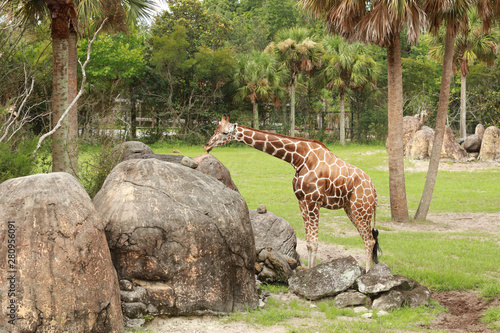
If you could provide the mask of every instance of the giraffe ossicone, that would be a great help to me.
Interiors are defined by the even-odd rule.
[[[295,168],[296,172],[292,182],[294,192],[297,198],[305,225],[309,267],[315,267],[318,244],[319,210],[321,206],[330,209],[343,209],[358,231],[364,243],[366,258],[366,271],[370,269],[372,260],[378,264],[378,252],[379,248],[377,238],[378,232],[375,228],[375,223],[377,200],[376,190],[369,176],[362,170],[341,160],[336,156],[322,143],[316,140],[310,140],[282,135],[255,129],[245,126],[229,123],[229,116],[223,116],[213,135],[203,149],[208,152],[213,148],[226,144],[232,141],[238,141],[288,162]],[[373,215],[373,230],[370,224]]]

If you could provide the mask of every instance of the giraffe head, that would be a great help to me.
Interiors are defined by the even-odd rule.
[[[205,152],[209,152],[214,147],[222,146],[222,145],[226,144],[235,139],[235,135],[237,124],[233,124],[229,123],[229,116],[224,115],[218,125],[213,135],[209,140],[204,147]]]

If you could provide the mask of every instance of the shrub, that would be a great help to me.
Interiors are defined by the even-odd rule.
[[[121,152],[113,151],[113,148],[116,143],[109,136],[100,136],[100,144],[97,146],[81,146],[81,153],[85,155],[84,159],[80,164],[80,181],[91,198],[93,198],[101,188],[106,178],[111,171],[121,160]]]
[[[39,138],[28,133],[16,140],[7,142],[0,142],[0,183],[12,178],[20,177],[32,174],[37,171],[39,163],[45,164],[47,160],[47,153],[40,150],[37,157],[33,156],[33,152],[36,147]]]

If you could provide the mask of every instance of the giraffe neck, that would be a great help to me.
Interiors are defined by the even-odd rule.
[[[305,155],[300,152],[299,144],[309,140],[305,140],[278,134],[255,129],[237,124],[235,140],[243,143],[249,146],[267,153],[273,156],[284,160],[293,165],[296,169],[303,165]]]

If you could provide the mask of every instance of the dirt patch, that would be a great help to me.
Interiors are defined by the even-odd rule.
[[[153,333],[239,333],[243,332],[254,333],[286,333],[287,329],[280,325],[274,325],[269,327],[261,328],[252,326],[244,322],[228,322],[216,316],[210,316],[205,316],[172,317],[163,317],[155,318],[146,329],[150,329]]]
[[[419,222],[401,223],[385,221],[383,222],[378,222],[378,225],[389,228],[389,231],[404,231],[427,232],[472,232],[494,234],[500,234],[500,213],[440,213],[438,214],[428,214],[426,222]]]
[[[487,301],[478,297],[478,292],[467,292],[449,291],[439,293],[433,292],[431,297],[449,310],[449,312],[440,314],[437,319],[426,328],[433,329],[442,329],[448,332],[495,332],[487,328],[487,325],[480,321],[486,310],[490,307],[498,305],[499,301]]]
[[[441,160],[439,166],[439,171],[467,171],[472,172],[480,170],[493,169],[500,169],[500,162],[494,161],[479,161],[461,162],[449,161]],[[405,163],[405,172],[428,172],[429,160],[412,160]],[[383,166],[376,169],[384,171],[388,171],[388,166]]]

